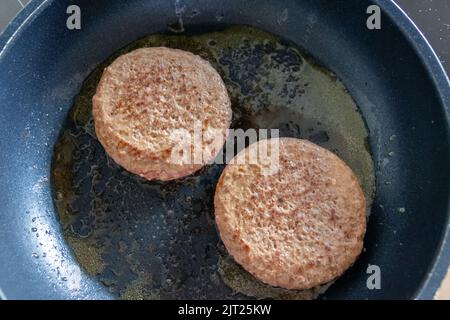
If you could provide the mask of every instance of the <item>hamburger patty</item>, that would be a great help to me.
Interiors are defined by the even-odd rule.
[[[214,158],[222,148],[232,116],[231,105],[226,88],[220,76],[210,64],[197,55],[180,50],[160,47],[138,49],[121,56],[105,69],[93,100],[93,113],[96,135],[106,151],[114,161],[129,171],[148,179],[169,180],[184,177],[198,170]],[[193,139],[200,134],[201,141]]]
[[[239,164],[246,157],[260,147],[261,141],[253,144],[240,152],[224,170],[217,186],[214,200],[216,221],[221,238],[230,255],[245,269],[261,281],[270,285],[291,289],[307,289],[329,282],[339,276],[355,262],[363,247],[363,242],[366,226],[366,213],[365,198],[358,181],[351,169],[338,157],[325,149],[305,140],[290,138],[279,138],[279,170],[271,175],[264,174],[260,164]]]

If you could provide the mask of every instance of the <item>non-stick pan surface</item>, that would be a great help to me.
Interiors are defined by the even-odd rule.
[[[332,70],[345,85],[361,110],[369,131],[369,143],[376,170],[377,191],[369,223],[365,251],[354,267],[335,283],[326,293],[326,298],[432,298],[449,264],[448,227],[450,176],[450,153],[448,115],[450,100],[449,83],[437,59],[427,43],[404,14],[390,1],[373,1],[382,7],[382,29],[370,31],[366,27],[366,10],[372,1],[194,1],[136,1],[34,1],[27,7],[0,38],[0,90],[1,176],[0,255],[0,287],[8,298],[105,298],[114,297],[102,283],[79,268],[73,252],[66,242],[54,205],[51,181],[51,167],[55,144],[67,122],[67,113],[88,74],[114,52],[132,41],[152,33],[164,31],[182,18],[186,29],[191,25],[198,27],[214,24],[250,24],[280,36],[303,48],[320,63]],[[74,3],[82,9],[82,30],[66,29],[67,6]],[[366,285],[368,264],[380,265],[382,273],[382,290],[369,290]]]

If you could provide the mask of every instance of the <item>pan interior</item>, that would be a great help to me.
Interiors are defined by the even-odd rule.
[[[296,46],[264,31],[249,26],[228,26],[206,33],[180,34],[154,34],[136,41],[117,52],[93,71],[85,81],[66,121],[54,151],[51,177],[55,203],[66,239],[79,263],[88,273],[106,286],[116,297],[137,299],[228,298],[276,298],[307,299],[316,297],[326,287],[303,291],[294,291],[270,287],[259,282],[232,261],[222,246],[214,222],[213,196],[216,184],[224,165],[209,165],[194,175],[172,182],[146,181],[122,169],[109,158],[96,138],[91,111],[91,101],[104,68],[120,55],[138,48],[152,46],[165,46],[190,51],[208,60],[222,76],[232,99],[233,117],[232,128],[278,128],[281,135],[308,139],[336,153],[349,164],[360,180],[370,206],[375,186],[374,167],[368,144],[368,132],[357,105],[336,75],[316,63]]]

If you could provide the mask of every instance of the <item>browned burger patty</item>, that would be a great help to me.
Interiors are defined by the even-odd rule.
[[[357,179],[351,169],[336,155],[308,141],[290,138],[279,138],[279,169],[274,175],[263,175],[260,164],[235,164],[261,145],[261,141],[253,144],[238,154],[234,159],[236,163],[227,165],[218,183],[215,195],[215,212],[217,225],[222,239],[229,253],[245,269],[261,281],[270,285],[291,289],[307,289],[329,282],[339,276],[355,262],[363,247],[363,239],[366,227],[366,215],[365,198]]]
[[[121,56],[105,69],[93,100],[93,114],[97,137],[109,155],[120,165],[129,171],[149,179],[168,180],[179,178],[195,172],[216,156],[221,149],[226,137],[226,130],[230,124],[232,114],[230,100],[225,86],[220,76],[210,64],[197,55],[180,50],[161,47],[139,49]],[[216,136],[204,135],[202,143],[194,139],[194,129],[207,132],[213,128]],[[193,155],[189,158],[179,150],[182,137],[184,148]],[[185,132],[191,134],[192,139],[187,143]],[[179,160],[174,161],[174,152],[179,152]]]

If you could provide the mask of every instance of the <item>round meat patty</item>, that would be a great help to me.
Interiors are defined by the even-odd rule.
[[[93,100],[93,115],[97,137],[111,158],[125,169],[148,179],[168,180],[180,178],[193,173],[215,158],[223,146],[232,117],[231,104],[226,88],[219,74],[208,62],[196,55],[180,50],[161,47],[153,47],[135,50],[116,59],[110,66],[105,69]]]
[[[260,164],[239,164],[246,157],[260,147],[261,141],[253,144],[240,152],[224,170],[217,186],[215,196],[215,210],[216,222],[223,242],[229,253],[245,269],[266,284],[291,289],[307,289],[329,282],[339,276],[355,262],[363,247],[363,242],[366,226],[366,208],[364,194],[354,173],[341,159],[331,152],[308,141],[291,138],[272,139],[271,143],[279,142],[279,170],[270,175],[264,173]]]

